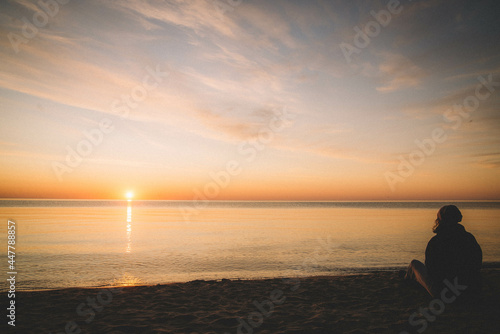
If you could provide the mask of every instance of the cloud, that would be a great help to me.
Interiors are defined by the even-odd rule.
[[[258,6],[254,5],[246,6],[237,13],[240,19],[245,21],[241,23],[251,27],[245,35],[247,40],[251,39],[256,46],[267,51],[278,51],[279,47],[283,46],[289,49],[295,50],[300,46],[300,42],[292,35],[291,21],[286,18],[282,11],[287,9],[281,2],[274,4],[279,7],[278,10],[269,4]]]
[[[474,69],[470,71],[467,71],[464,73],[453,74],[445,78],[444,80],[450,82],[457,82],[475,80],[480,76],[484,77],[490,75],[488,74],[500,73],[500,65],[496,64],[497,63],[491,64],[487,64],[492,60],[499,57],[497,55],[493,56],[493,55],[487,59],[480,60],[481,63],[485,63],[485,66],[479,69]]]
[[[307,143],[302,140],[297,140],[291,137],[285,139],[272,144],[272,148],[295,153],[306,153],[311,155],[324,157],[338,160],[359,162],[365,164],[387,164],[392,162],[388,158],[381,155],[374,154],[374,151],[366,149],[358,148],[326,143],[324,141],[316,143]]]
[[[193,31],[198,35],[203,36],[215,32],[227,37],[234,37],[235,31],[237,27],[231,20],[226,18],[214,2],[202,0],[183,1],[181,0],[159,1],[148,1],[140,2],[128,0],[128,1],[103,2],[104,5],[120,11],[131,18],[140,22],[157,22],[156,27],[161,27],[160,22],[188,29]],[[148,23],[147,27],[151,26]]]
[[[196,110],[196,118],[209,129],[215,131],[217,138],[221,134],[233,140],[249,140],[258,136],[261,131],[269,128],[270,121],[279,113],[272,108],[262,108],[246,114],[237,113],[232,110],[225,113],[219,113],[206,109],[200,109]]]
[[[16,4],[19,5],[25,9],[29,10],[32,13],[38,12],[39,11],[39,7],[34,3],[32,1],[26,0],[16,0]]]
[[[479,161],[475,162],[477,163],[475,164],[481,168],[492,169],[500,169],[500,154],[496,153],[498,154],[491,154],[485,155],[478,159]]]
[[[437,115],[443,115],[447,112],[453,111],[456,106],[463,106],[465,99],[470,96],[475,96],[476,90],[481,83],[478,78],[481,76],[486,79],[493,72],[485,71],[475,71],[462,74],[464,75],[454,77],[451,81],[460,81],[455,85],[450,88],[443,83],[443,87],[441,92],[433,92],[439,96],[425,100],[421,100],[411,103],[406,103],[402,110],[406,115],[416,119],[423,119],[433,117]],[[487,99],[480,101],[478,108],[472,115],[478,118],[478,114],[483,115],[487,115],[491,114],[496,115],[492,106],[491,102],[500,98],[494,91]],[[481,94],[488,93],[487,89],[482,87]],[[493,82],[497,81],[497,77],[493,74]],[[443,81],[450,81],[446,77]]]
[[[422,82],[428,75],[425,70],[417,66],[409,59],[401,55],[392,53],[385,53],[383,56],[383,60],[378,67],[378,74],[381,85],[377,86],[376,90],[383,93],[388,93],[409,88],[418,88]]]

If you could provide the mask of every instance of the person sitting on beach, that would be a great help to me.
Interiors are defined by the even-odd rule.
[[[481,248],[472,234],[466,231],[463,225],[459,224],[462,220],[462,215],[459,209],[454,205],[445,205],[438,211],[433,232],[437,234],[429,240],[425,253],[425,265],[421,262],[417,260],[412,260],[407,270],[404,278],[416,281],[421,285],[434,297],[438,297],[445,285],[447,279],[449,284],[459,284],[468,288],[464,288],[468,293],[481,291],[481,278],[480,271],[482,264],[482,252]]]

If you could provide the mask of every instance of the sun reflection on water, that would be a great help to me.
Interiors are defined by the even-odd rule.
[[[132,212],[131,201],[129,198],[127,205],[127,221],[126,230],[127,242],[126,253],[130,253],[131,251],[131,244],[132,224]]]
[[[133,286],[144,285],[144,282],[139,278],[127,273],[125,273],[119,278],[115,278],[111,283],[112,286]]]

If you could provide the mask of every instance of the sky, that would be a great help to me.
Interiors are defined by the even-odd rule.
[[[130,191],[135,199],[196,200],[500,200],[500,30],[499,1],[409,1],[344,1],[174,0],[126,1],[10,0],[0,2],[0,198],[122,199]]]

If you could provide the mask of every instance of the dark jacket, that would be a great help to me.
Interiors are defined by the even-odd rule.
[[[465,228],[460,224],[449,226],[441,226],[436,230],[437,234],[430,240],[427,246],[425,256],[425,263],[435,287],[439,290],[443,285],[443,281],[447,279],[452,283],[457,276],[458,280],[458,284],[470,286],[467,290],[472,291],[476,291],[481,288],[481,280],[480,271],[482,264],[482,250],[473,235],[465,230]]]

